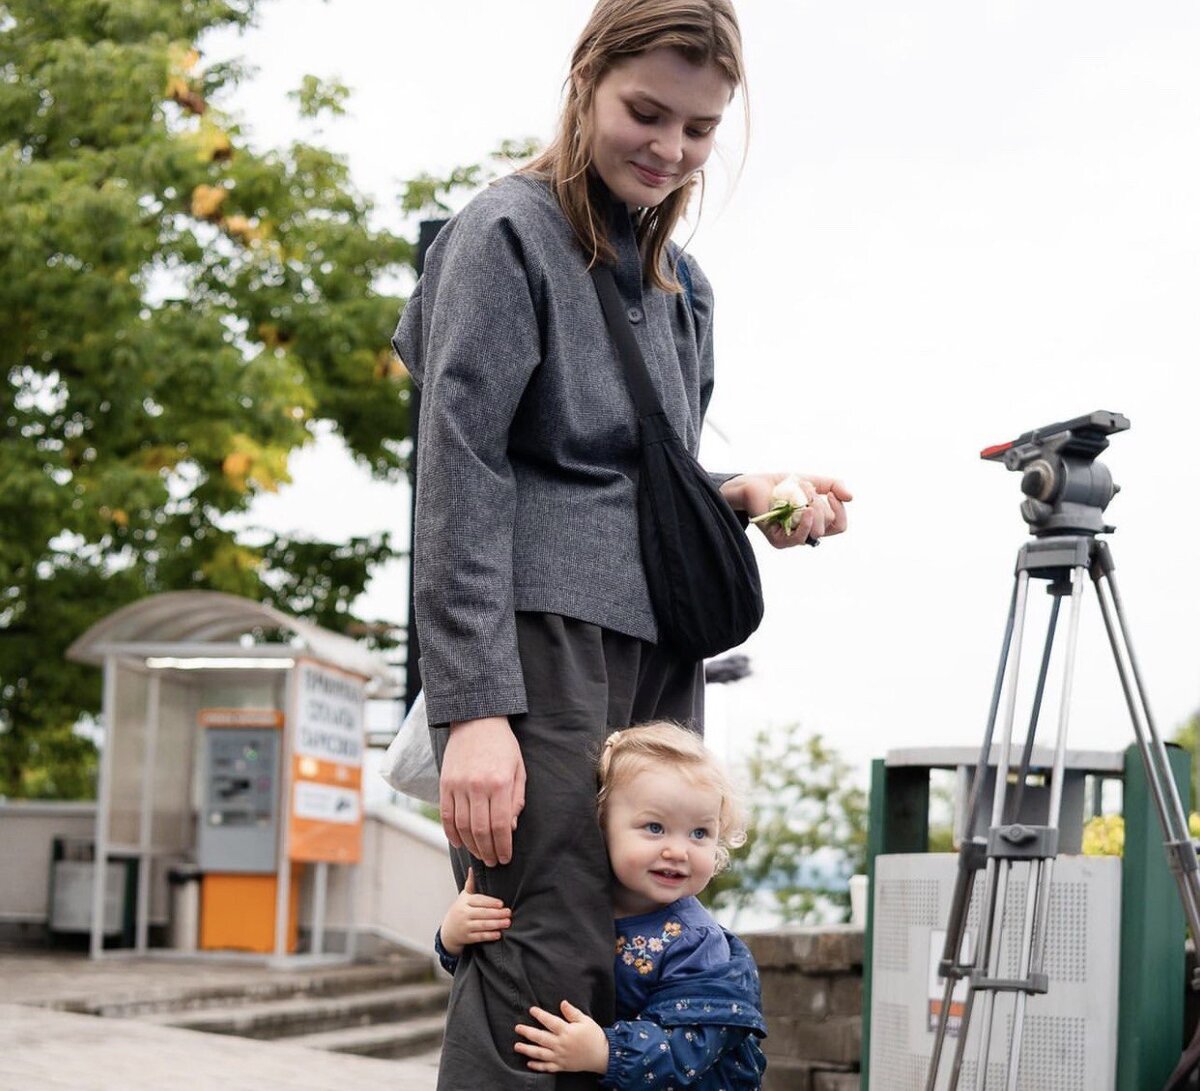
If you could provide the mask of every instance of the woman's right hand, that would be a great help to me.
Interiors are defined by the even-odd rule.
[[[450,843],[457,848],[463,847],[489,867],[510,863],[512,856],[512,834],[525,801],[525,768],[519,746],[506,717],[487,717],[451,723],[442,763],[440,782],[440,809],[443,828]]]

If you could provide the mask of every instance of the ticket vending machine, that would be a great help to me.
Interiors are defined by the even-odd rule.
[[[197,864],[202,873],[199,947],[206,950],[235,950],[269,953],[276,949],[275,935],[283,764],[283,714],[275,709],[209,708],[198,713],[203,740],[201,802],[197,835]],[[296,951],[299,883],[290,882],[286,951]]]

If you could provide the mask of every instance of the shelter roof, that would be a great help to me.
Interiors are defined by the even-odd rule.
[[[260,629],[281,629],[292,633],[296,639],[290,645],[298,655],[306,652],[319,660],[370,679],[378,686],[392,689],[397,683],[395,672],[382,655],[367,648],[355,640],[256,601],[236,595],[210,591],[180,591],[148,596],[101,619],[72,643],[66,653],[68,660],[100,666],[106,655],[132,650],[129,646],[222,644],[225,648]]]

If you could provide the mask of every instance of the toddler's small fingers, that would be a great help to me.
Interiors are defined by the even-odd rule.
[[[554,1035],[543,1028],[524,1025],[519,1025],[514,1029],[529,1042],[520,1044],[532,1044],[542,1048],[547,1047],[554,1042]]]
[[[497,909],[506,908],[504,902],[500,899],[494,897],[478,894],[474,894],[467,899],[467,904],[479,908],[492,908]]]
[[[530,1012],[548,1031],[557,1031],[565,1025],[563,1021],[558,1016],[537,1007],[531,1007]]]

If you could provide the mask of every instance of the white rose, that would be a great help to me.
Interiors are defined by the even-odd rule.
[[[793,476],[789,476],[775,486],[771,494],[771,507],[778,507],[787,506],[795,509],[802,510],[808,506],[808,498],[799,479]]]

